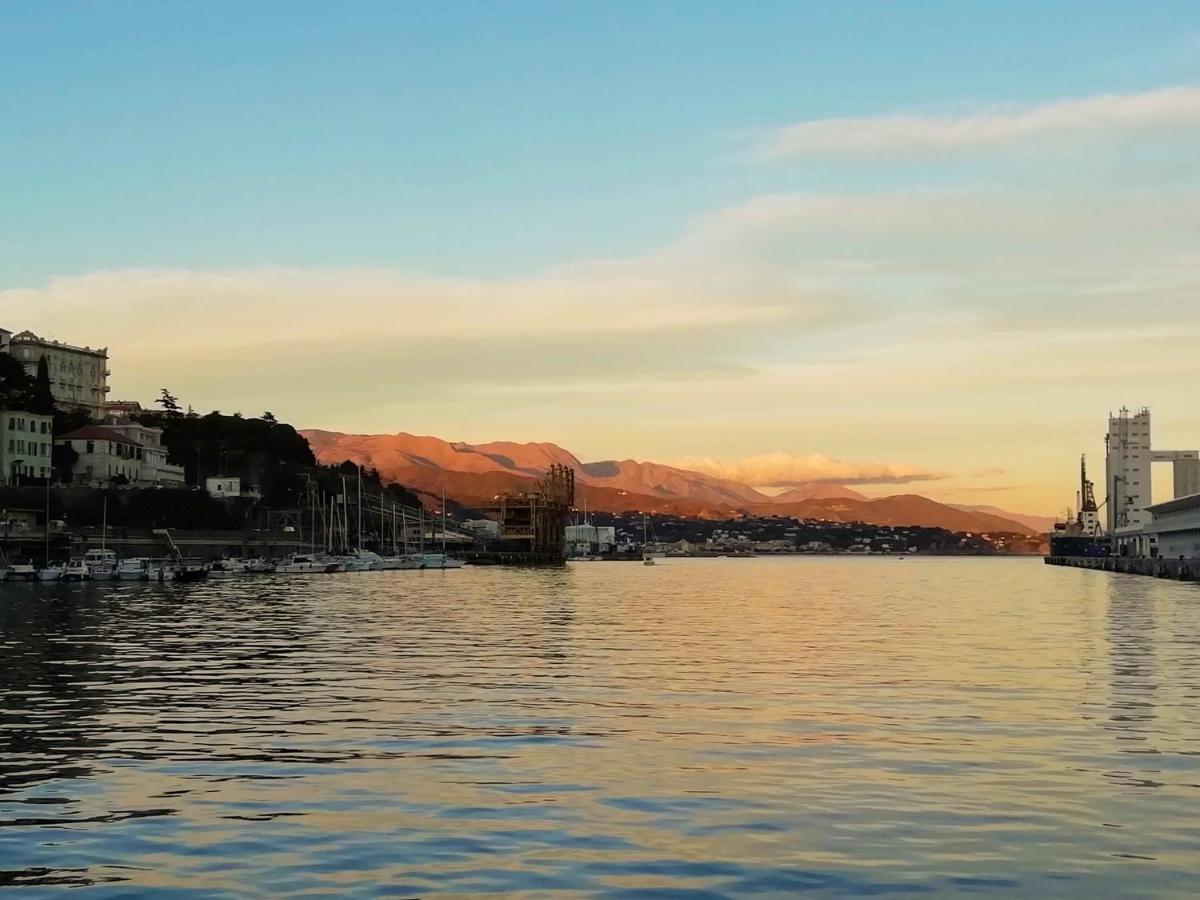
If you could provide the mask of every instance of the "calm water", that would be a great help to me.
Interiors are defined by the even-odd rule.
[[[669,561],[655,568],[591,562],[556,571],[401,572],[188,586],[49,587],[6,584],[0,595],[0,884],[43,893],[78,885],[100,894],[290,895],[330,891],[411,897],[463,895],[718,897],[970,892],[1049,896],[1179,896],[1195,891],[1200,858],[1200,587],[1044,566],[1037,560],[782,559]]]

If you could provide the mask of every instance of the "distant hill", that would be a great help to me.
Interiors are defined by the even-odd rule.
[[[990,514],[964,511],[917,495],[906,494],[859,500],[848,498],[825,498],[786,503],[775,503],[747,510],[760,515],[774,514],[845,522],[856,521],[879,525],[914,525],[945,528],[952,531],[977,533],[1004,532],[1032,534],[1033,530],[1018,522]]]
[[[866,500],[866,496],[844,485],[819,482],[811,482],[790,489],[769,499],[774,503],[782,503],[797,502],[815,499],[843,499]]]
[[[818,483],[800,485],[772,498],[742,483],[657,463],[628,460],[584,463],[566,449],[550,443],[489,442],[481,444],[453,443],[435,437],[408,434],[368,435],[309,430],[302,432],[320,463],[333,464],[347,460],[377,469],[385,482],[394,481],[424,496],[432,506],[444,491],[449,498],[467,506],[484,506],[501,493],[529,491],[552,462],[567,465],[576,470],[577,504],[597,512],[641,511],[658,514],[724,519],[741,514],[781,515],[837,521],[858,521],[881,525],[920,525],[956,531],[1034,533],[1037,529],[989,511],[960,509],[911,494],[870,499],[844,486]]]
[[[979,512],[998,516],[1018,522],[1040,534],[1045,534],[1051,531],[1053,527],[1060,519],[1050,516],[1042,516],[1009,512],[1003,509],[989,505],[972,505],[950,504],[954,508],[970,512]]]

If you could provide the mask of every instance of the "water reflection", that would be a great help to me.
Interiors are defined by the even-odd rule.
[[[1182,893],[1200,850],[1191,820],[1198,787],[1199,608],[1195,586],[1048,567],[1022,560],[803,560],[679,561],[653,568],[597,563],[541,572],[489,569],[189,586],[6,586],[0,598],[3,703],[0,733],[0,885],[121,882],[132,890],[275,895],[315,890],[420,896],[506,891],[542,895],[718,896],[988,891],[1046,895]]]

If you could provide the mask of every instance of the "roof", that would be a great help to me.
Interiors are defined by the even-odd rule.
[[[1194,509],[1200,509],[1200,493],[1179,497],[1145,507],[1145,509],[1155,515]]]
[[[101,348],[97,349],[86,346],[78,346],[55,340],[41,337],[28,329],[11,336],[10,343],[17,344],[28,344],[48,348],[84,354],[107,359],[107,348]]]
[[[135,446],[139,446],[136,441],[117,431],[100,426],[86,426],[62,435],[56,436],[55,440],[106,440]]]
[[[17,414],[40,419],[53,419],[53,414],[44,414],[32,412],[28,410],[17,408],[8,408],[0,407],[0,415],[8,415]]]

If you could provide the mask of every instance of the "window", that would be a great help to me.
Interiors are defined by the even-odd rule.
[[[8,453],[15,453],[15,441],[12,437],[9,440]]]
[[[88,440],[86,444],[86,452],[89,454],[95,454],[95,442],[92,440]]]

